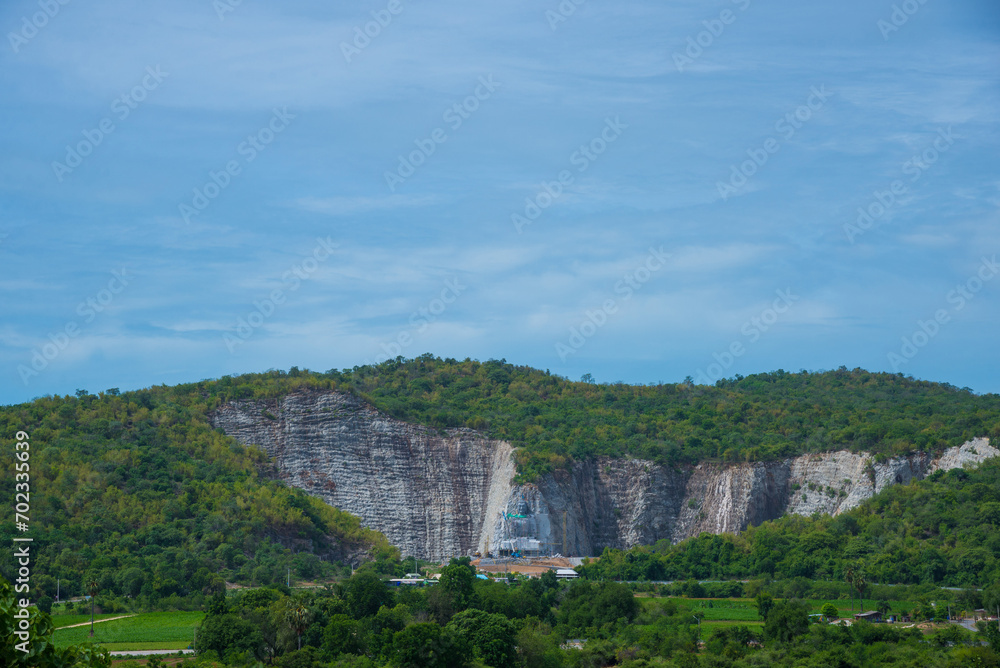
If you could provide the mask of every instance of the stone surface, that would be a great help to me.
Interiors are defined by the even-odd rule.
[[[534,484],[514,485],[513,447],[468,429],[440,431],[391,419],[351,395],[329,392],[300,392],[279,400],[238,402],[224,406],[213,415],[213,424],[244,443],[261,447],[274,457],[284,480],[360,517],[367,526],[382,532],[406,554],[435,560],[484,550],[502,540],[502,513],[516,514],[522,498],[531,509],[545,551],[579,556],[598,554],[606,547],[625,548],[664,539],[676,542],[703,532],[736,532],[786,514],[839,513],[854,507],[888,485],[903,484],[940,470],[973,465],[1000,454],[984,437],[945,451],[939,459],[924,452],[878,462],[868,455],[843,451],[804,455],[775,462],[720,465],[705,463],[677,470],[630,458],[589,460],[543,477]]]

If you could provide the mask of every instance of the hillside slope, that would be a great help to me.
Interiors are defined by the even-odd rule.
[[[790,515],[749,529],[740,535],[701,535],[676,545],[663,542],[626,551],[606,550],[601,559],[583,569],[589,577],[624,579],[715,579],[769,577],[843,580],[846,568],[852,567],[870,582],[905,584],[925,583],[957,587],[995,587],[1000,575],[1000,459],[995,458],[968,469],[937,470],[926,479],[888,487],[857,507],[835,517],[819,515],[808,517]]]
[[[518,509],[522,496],[535,514],[535,534],[551,550],[585,554],[661,540],[677,541],[702,531],[737,531],[788,512],[843,512],[884,486],[926,476],[945,461],[949,467],[989,454],[979,437],[1000,438],[1000,397],[863,370],[790,374],[778,371],[699,387],[687,383],[638,386],[580,383],[502,361],[443,360],[425,357],[320,374],[291,369],[133,392],[46,398],[0,410],[0,426],[8,439],[19,429],[31,433],[33,478],[32,522],[46,567],[38,586],[47,593],[58,576],[77,594],[84,580],[96,579],[104,591],[160,598],[214,590],[223,579],[241,582],[279,582],[289,566],[302,578],[330,571],[326,563],[368,556],[391,561],[393,547],[365,525],[388,532],[408,553],[437,557],[480,550],[502,538],[499,517]],[[364,519],[339,511],[274,479],[280,476]],[[242,448],[232,436],[267,449],[279,467],[257,450]],[[15,529],[9,519],[0,522],[0,539],[10,537]],[[0,481],[10,486],[13,471],[4,469]],[[0,567],[10,574],[9,556]]]
[[[382,536],[362,526],[359,520],[277,480],[272,463],[258,450],[245,448],[210,426],[202,396],[190,394],[179,404],[164,387],[140,392],[41,398],[32,403],[0,409],[0,430],[9,444],[18,430],[29,433],[31,484],[31,532],[35,554],[34,595],[55,596],[57,577],[64,597],[82,595],[87,582],[96,581],[104,594],[160,600],[174,596],[204,595],[221,589],[224,580],[247,583],[284,583],[288,567],[300,578],[331,571],[327,563],[364,557],[390,559],[397,553]],[[12,516],[0,519],[0,540],[8,541],[15,533]],[[10,550],[0,562],[0,574],[10,579],[15,569]],[[13,466],[0,470],[0,487],[14,490]]]
[[[245,444],[259,446],[272,455],[284,480],[360,517],[365,524],[383,533],[405,553],[436,560],[486,550],[504,540],[503,515],[530,514],[530,537],[540,541],[542,550],[580,555],[599,554],[605,547],[626,548],[665,539],[674,542],[703,533],[736,532],[786,514],[837,513],[850,509],[888,486],[919,479],[943,467],[950,469],[1000,454],[985,438],[945,450],[941,457],[922,452],[888,459],[844,451],[802,455],[769,462],[679,464],[670,468],[649,460],[605,457],[572,461],[567,467],[536,476],[533,482],[516,482],[510,443],[489,439],[470,429],[435,430],[390,418],[354,396],[338,392],[300,389],[279,399],[228,402],[212,413],[212,423]]]

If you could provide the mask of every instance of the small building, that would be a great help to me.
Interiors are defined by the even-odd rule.
[[[555,570],[556,578],[562,580],[567,580],[579,578],[579,574],[573,569],[569,568],[556,568]]]
[[[424,578],[396,578],[388,580],[388,585],[391,587],[411,586],[422,587],[431,582],[423,579]]]
[[[870,611],[868,612],[858,613],[854,615],[854,620],[862,620],[874,623],[879,623],[883,621],[883,616],[881,612],[877,611]]]

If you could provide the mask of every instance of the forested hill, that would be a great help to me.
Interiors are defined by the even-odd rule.
[[[327,373],[276,371],[124,393],[115,390],[39,399],[27,404],[0,408],[0,430],[9,444],[20,429],[30,434],[32,490],[30,518],[40,562],[47,565],[34,581],[38,591],[51,595],[56,577],[76,596],[94,579],[103,592],[156,599],[204,594],[220,589],[223,579],[248,584],[281,583],[288,567],[300,579],[331,574],[329,563],[365,553],[390,568],[397,553],[382,535],[363,528],[359,520],[278,481],[267,457],[212,428],[208,416],[226,401],[280,397],[293,392],[334,390],[354,393],[394,417],[439,428],[466,426],[517,445],[521,479],[594,455],[639,456],[670,465],[710,458],[732,461],[761,460],[835,449],[865,450],[885,455],[946,448],[983,435],[1000,440],[1000,398],[899,376],[842,370],[820,373],[771,373],[722,381],[711,387],[687,383],[644,386],[574,382],[543,371],[499,361],[443,360],[428,356]],[[13,517],[0,518],[0,541],[14,535]],[[0,485],[13,490],[13,467],[3,468]],[[0,574],[11,576],[10,555],[0,562]]]
[[[991,587],[1000,602],[1000,460],[996,457],[971,470],[938,471],[924,480],[889,487],[856,508],[836,516],[818,515],[811,517],[789,515],[738,534],[702,535],[672,546],[665,540],[652,547],[636,547],[629,551],[606,550],[600,559],[582,569],[586,577],[633,580],[761,578],[827,580],[843,581],[849,569],[871,582],[902,584],[931,584],[956,587]]]
[[[394,562],[399,554],[382,535],[361,526],[360,520],[275,479],[274,467],[261,451],[246,448],[211,427],[207,418],[207,402],[197,393],[161,388],[120,394],[115,389],[95,396],[81,391],[74,397],[45,397],[28,404],[0,408],[0,432],[10,445],[19,431],[27,432],[30,446],[30,532],[33,542],[32,594],[54,598],[59,577],[63,597],[83,595],[92,580],[98,584],[102,597],[141,597],[151,604],[171,605],[171,600],[198,598],[223,589],[225,580],[251,585],[284,583],[289,567],[297,579],[333,574],[335,562],[363,558]],[[12,512],[0,519],[0,540],[9,543],[15,533]],[[0,473],[0,486],[14,495],[14,465],[9,463]],[[13,581],[12,551],[0,560],[0,574]]]
[[[227,400],[279,397],[297,388],[332,389],[356,393],[377,408],[399,419],[441,428],[470,427],[523,448],[518,453],[520,476],[526,480],[580,458],[633,455],[668,465],[712,459],[727,461],[764,461],[813,452],[847,449],[886,455],[942,450],[976,437],[1000,438],[1000,395],[980,395],[945,384],[913,380],[904,376],[847,369],[818,373],[779,371],[720,381],[713,386],[672,383],[643,386],[573,382],[548,372],[498,361],[459,361],[424,355],[418,358],[319,374],[296,370],[242,376],[181,386],[168,391],[181,404],[197,396],[216,406]]]

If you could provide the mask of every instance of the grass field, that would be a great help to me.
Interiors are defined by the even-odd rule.
[[[76,624],[85,623],[89,623],[90,619],[90,614],[82,615],[62,615],[52,616],[52,621],[57,629]],[[95,621],[126,615],[132,613],[116,613],[112,614],[96,614],[94,617]]]
[[[53,641],[56,646],[61,647],[87,642],[93,642],[112,650],[169,649],[180,649],[187,648],[193,640],[194,629],[201,621],[204,616],[203,612],[156,612],[141,614],[135,617],[105,622],[94,626],[94,638],[90,638],[90,625],[68,629],[57,629]],[[71,616],[60,619],[72,619],[78,616]]]

